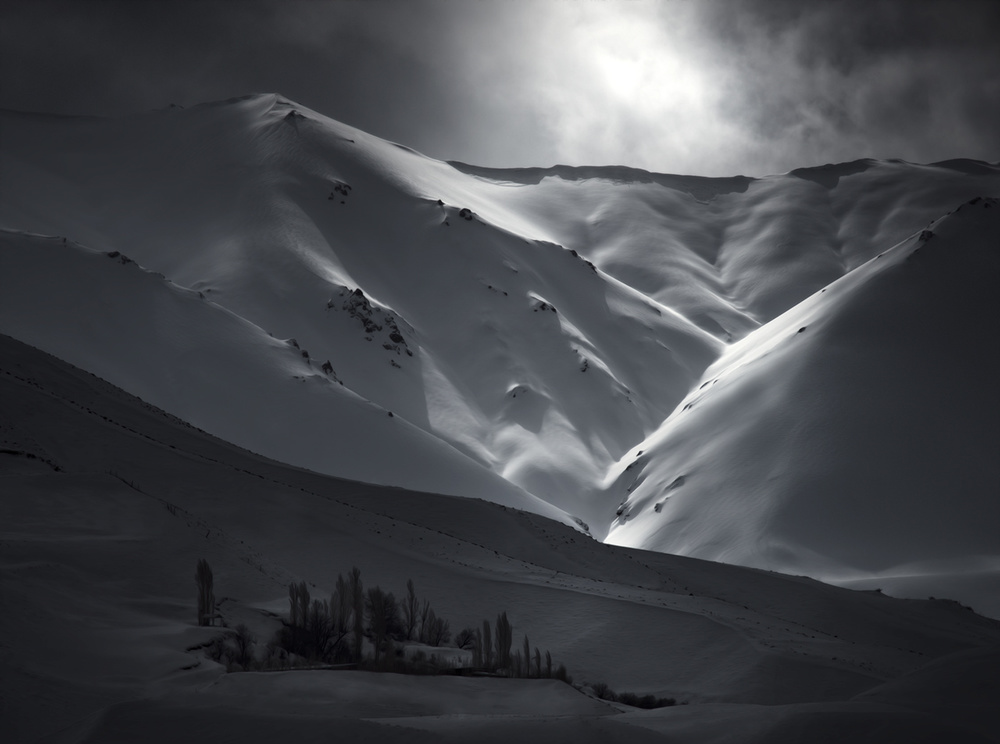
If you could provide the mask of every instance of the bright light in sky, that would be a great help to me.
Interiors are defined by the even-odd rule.
[[[621,3],[553,3],[534,6],[531,15],[518,16],[501,33],[516,40],[505,59],[506,74],[497,75],[494,63],[471,60],[467,77],[482,86],[499,85],[504,92],[495,114],[501,121],[505,112],[525,112],[533,127],[522,136],[523,153],[539,152],[532,161],[506,162],[511,165],[566,163],[571,164],[623,164],[652,169],[680,169],[702,173],[707,163],[698,158],[712,138],[731,140],[738,135],[719,110],[724,81],[705,45],[691,27],[696,20],[695,5],[679,3],[667,23],[661,19],[663,4],[644,2]],[[473,28],[480,49],[497,44],[493,26]],[[488,131],[482,148],[489,153],[492,149]],[[488,164],[502,165],[499,155]]]
[[[679,5],[668,23],[659,22],[657,4],[636,2],[624,4],[555,5],[549,20],[550,29],[571,29],[558,53],[545,53],[546,84],[521,105],[540,107],[549,125],[548,131],[563,160],[572,163],[624,164],[653,169],[678,169],[699,172],[707,165],[703,160],[695,164],[689,154],[703,154],[712,138],[731,140],[734,135],[721,114],[719,105],[723,82],[719,71],[706,56],[697,36],[691,35],[692,5]]]
[[[222,99],[253,92],[277,92],[334,118],[440,158],[493,166],[619,164],[665,172],[720,175],[777,173],[797,167],[869,157],[929,161],[958,157],[1000,160],[1000,2],[972,0],[957,4],[916,0],[848,0],[817,4],[786,0],[396,0],[332,2],[262,0],[183,2],[38,1],[0,4],[0,108],[103,115]]]

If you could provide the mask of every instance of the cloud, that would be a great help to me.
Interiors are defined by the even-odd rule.
[[[709,3],[704,19],[708,33],[729,56],[729,93],[724,116],[742,120],[761,145],[760,160],[788,166],[868,156],[923,161],[961,156],[996,160],[1000,155],[1000,46],[994,42],[1000,29],[1000,7],[992,3],[891,2],[871,0],[812,4],[781,2],[749,2],[723,13],[720,5]]]
[[[276,91],[335,118],[439,157],[496,166],[615,163],[668,172],[759,175],[805,165],[870,156],[927,161],[957,156],[1000,159],[1000,44],[1000,4],[970,0],[960,3],[889,0],[842,0],[819,4],[774,0],[723,2],[684,0],[490,0],[343,0],[335,3],[266,0],[181,2],[38,1],[0,5],[0,106],[67,113],[112,114],[226,98],[250,92]]]

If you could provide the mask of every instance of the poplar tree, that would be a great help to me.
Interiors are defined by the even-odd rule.
[[[214,625],[215,605],[213,575],[207,560],[202,558],[198,561],[196,572],[197,600],[197,618],[199,626]]]
[[[363,584],[360,578],[360,571],[355,565],[348,576],[348,584],[353,606],[353,643],[352,654],[355,661],[361,661],[364,628],[364,614],[365,608]]]
[[[405,627],[406,640],[413,640],[418,620],[419,612],[419,603],[415,593],[414,585],[412,579],[408,579],[406,587],[407,589],[407,594],[403,601],[402,605]]]
[[[488,620],[483,621],[481,648],[482,656],[482,665],[485,670],[492,671],[493,667],[493,658],[494,660],[491,626]]]
[[[498,669],[509,669],[511,664],[512,628],[505,611],[497,617],[495,639],[496,657],[495,662]]]

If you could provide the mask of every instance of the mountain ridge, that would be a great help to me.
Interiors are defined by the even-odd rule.
[[[38,119],[0,113],[5,145],[0,150],[0,224],[15,230],[67,236],[99,252],[125,255],[278,339],[287,339],[297,366],[281,372],[283,389],[296,376],[343,383],[389,415],[439,452],[435,441],[468,459],[476,482],[525,504],[526,493],[586,522],[599,539],[618,524],[623,502],[615,481],[626,480],[624,459],[685,407],[712,365],[775,319],[838,281],[953,207],[977,195],[1000,196],[1000,167],[961,159],[926,165],[866,159],[759,178],[674,176],[608,166],[494,169],[438,161],[344,125],[274,93],[117,119]],[[44,311],[45,270],[39,263],[19,290],[37,304],[34,319],[15,306],[0,313],[0,330],[26,339],[49,337],[49,350],[86,367],[86,334],[97,333],[100,306],[80,285],[74,309],[83,327],[78,338],[64,338],[64,319]],[[233,425],[229,412],[213,404],[211,377],[204,374],[197,407],[170,392],[212,432],[256,433],[259,452],[288,459],[294,449],[273,426]],[[184,343],[167,320],[150,311],[141,334],[167,361]],[[248,421],[267,419],[265,402],[247,392],[241,403]],[[355,446],[343,430],[326,434],[333,447]],[[314,465],[323,458],[316,440],[307,438]],[[106,358],[108,368],[137,360]],[[357,463],[332,460],[327,471]],[[193,372],[204,359],[188,355]]]

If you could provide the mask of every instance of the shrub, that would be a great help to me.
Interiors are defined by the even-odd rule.
[[[613,702],[617,700],[617,697],[605,682],[596,682],[588,684],[598,699],[608,700]]]
[[[232,662],[239,665],[244,669],[248,669],[253,661],[254,655],[253,651],[256,640],[254,635],[245,624],[241,623],[234,630],[234,634],[232,637],[234,647],[230,656]]]
[[[455,644],[457,648],[464,649],[475,649],[477,646],[477,642],[476,638],[477,630],[471,627],[467,627],[460,631],[455,638]]]
[[[587,684],[599,699],[615,702],[644,709],[651,709],[672,706],[676,704],[676,700],[672,698],[658,698],[650,694],[641,695],[630,692],[616,693],[605,682],[596,682]]]

